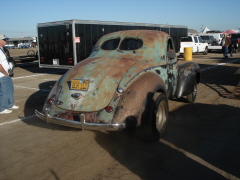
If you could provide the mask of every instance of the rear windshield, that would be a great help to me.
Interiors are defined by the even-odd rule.
[[[210,38],[210,36],[202,36],[200,37],[204,40],[209,40]]]
[[[182,37],[181,40],[181,42],[192,42],[192,38],[190,37]]]
[[[239,38],[240,38],[240,34],[232,34],[232,38],[236,39]]]
[[[118,45],[120,41],[120,38],[116,38],[118,39],[112,39],[104,42],[101,47],[103,50],[113,50],[117,49]]]
[[[121,50],[134,50],[138,49],[142,47],[143,43],[142,41],[138,39],[126,38],[126,40],[125,38],[121,44],[120,49]]]
[[[143,44],[142,40],[138,39],[130,38],[125,38],[122,42],[119,49],[122,50],[135,50],[141,48]],[[106,50],[116,50],[118,47],[120,42],[120,38],[118,38],[114,39],[108,40],[103,43],[101,47],[101,49]]]

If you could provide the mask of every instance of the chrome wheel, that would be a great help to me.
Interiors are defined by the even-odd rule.
[[[187,97],[186,98],[189,103],[193,103],[196,99],[197,93],[197,84],[195,80],[193,92],[191,94],[187,95]]]
[[[164,124],[165,125],[167,120],[166,113],[166,108],[164,104],[162,103],[160,103],[157,109],[156,116],[156,127],[158,131],[160,131],[164,129],[165,128]]]

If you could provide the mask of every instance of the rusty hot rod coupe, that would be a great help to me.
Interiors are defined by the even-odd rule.
[[[148,140],[157,141],[161,138],[165,130],[168,118],[168,99],[175,98],[185,97],[188,102],[194,102],[197,94],[197,85],[200,80],[200,68],[196,63],[190,62],[180,65],[177,64],[177,59],[172,38],[165,32],[150,30],[128,30],[111,33],[104,36],[98,41],[89,57],[76,65],[60,78],[56,83],[48,96],[43,108],[42,112],[35,111],[37,116],[45,121],[61,125],[84,129],[95,130],[116,131],[131,127],[136,127],[136,131],[139,136]]]

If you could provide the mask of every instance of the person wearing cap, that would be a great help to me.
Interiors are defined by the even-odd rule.
[[[18,109],[19,107],[14,105],[14,89],[12,80],[8,73],[11,68],[11,66],[8,60],[9,57],[7,53],[4,49],[3,47],[5,46],[9,38],[2,34],[0,34],[0,114],[7,114],[12,112],[12,109]]]

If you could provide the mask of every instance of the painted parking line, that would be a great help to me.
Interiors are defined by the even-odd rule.
[[[14,85],[14,87],[26,89],[39,91],[43,91],[48,92],[52,90],[44,89],[32,88],[21,86]]]
[[[33,118],[34,117],[36,117],[36,115],[32,115],[30,116],[21,118],[10,121],[2,123],[0,123],[0,126],[13,123],[17,122],[22,121]]]
[[[163,139],[160,139],[160,143],[161,142],[166,145],[179,152],[183,154],[187,157],[206,167],[207,168],[208,168],[222,176],[226,178],[226,179],[235,180],[240,180],[240,178],[237,177],[217,167],[209,163],[203,159],[191,153],[186,151]]]
[[[58,73],[62,73],[67,71],[65,70],[60,70],[62,71],[58,71],[49,73],[37,74],[28,76],[14,77],[11,79],[15,80],[16,79],[29,78],[37,76],[41,76],[51,74]]]
[[[235,59],[237,60],[233,60],[225,63],[221,63],[210,67],[199,70],[202,72],[207,70],[210,69],[220,66],[230,63],[235,62],[240,60],[240,59]]]

